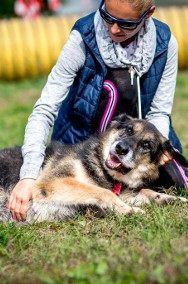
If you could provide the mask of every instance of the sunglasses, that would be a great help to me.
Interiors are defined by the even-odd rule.
[[[102,1],[99,7],[99,11],[101,16],[107,23],[112,25],[116,23],[117,23],[120,28],[129,30],[133,30],[137,28],[137,27],[149,12],[151,8],[147,9],[141,17],[141,18],[136,21],[128,20],[124,20],[118,19],[112,16],[108,13],[102,8],[103,5],[105,0],[102,0]]]

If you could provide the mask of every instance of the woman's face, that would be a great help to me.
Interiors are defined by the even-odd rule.
[[[127,1],[113,0],[106,0],[105,3],[105,9],[109,14],[118,19],[129,20],[135,20],[135,21],[139,19],[141,15],[138,14],[138,11],[136,11],[131,7]],[[130,33],[135,35],[133,30],[126,30],[119,27],[117,23],[112,24],[106,23],[107,26],[110,33],[110,36],[113,41],[122,43],[123,42],[127,41],[127,35]],[[139,30],[141,28],[144,22],[144,19],[139,26]],[[138,33],[138,28],[137,31]]]

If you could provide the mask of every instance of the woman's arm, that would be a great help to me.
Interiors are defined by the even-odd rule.
[[[159,85],[156,93],[153,100],[149,111],[146,116],[146,118],[149,122],[153,123],[164,136],[168,138],[169,133],[170,117],[172,109],[176,84],[177,73],[178,67],[178,45],[175,38],[172,34],[170,39],[168,49],[167,60],[165,68]]]
[[[36,179],[38,175],[44,159],[45,151],[50,129],[53,125],[62,102],[66,97],[79,69],[83,67],[85,60],[85,48],[80,34],[76,31],[72,31],[67,42],[62,50],[57,62],[50,74],[41,96],[34,106],[33,111],[28,120],[28,123],[26,127],[24,140],[24,144],[22,148],[22,152],[24,161],[20,174],[20,178],[32,178]]]

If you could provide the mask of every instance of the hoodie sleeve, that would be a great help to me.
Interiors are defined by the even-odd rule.
[[[50,74],[40,97],[34,106],[33,111],[28,120],[25,132],[24,140],[24,144],[22,148],[23,162],[20,173],[20,179],[28,178],[32,178],[36,179],[39,175],[40,169],[44,159],[45,151],[50,129],[54,124],[54,120],[56,119],[59,109],[63,101],[66,97],[79,69],[83,67],[85,60],[85,47],[81,36],[78,31],[73,30],[70,35],[67,42],[64,46],[57,61]]]
[[[172,110],[173,103],[176,84],[178,65],[178,45],[175,38],[172,34],[170,39],[168,49],[167,60],[165,68],[159,85],[156,93],[153,100],[149,111],[146,116],[146,118],[149,122],[153,123],[164,136],[168,138],[169,132],[170,118]]]

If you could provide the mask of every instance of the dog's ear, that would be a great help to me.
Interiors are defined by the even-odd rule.
[[[167,140],[163,143],[162,147],[164,152],[165,151],[169,151],[168,152],[172,157],[174,159],[178,162],[181,166],[188,167],[188,160],[180,153],[176,150],[174,148],[171,142],[169,141],[171,140]]]
[[[109,125],[109,127],[116,128],[118,128],[118,126],[121,127],[123,123],[127,123],[126,122],[134,119],[132,117],[125,114],[120,114],[122,115],[118,115],[113,118]]]

